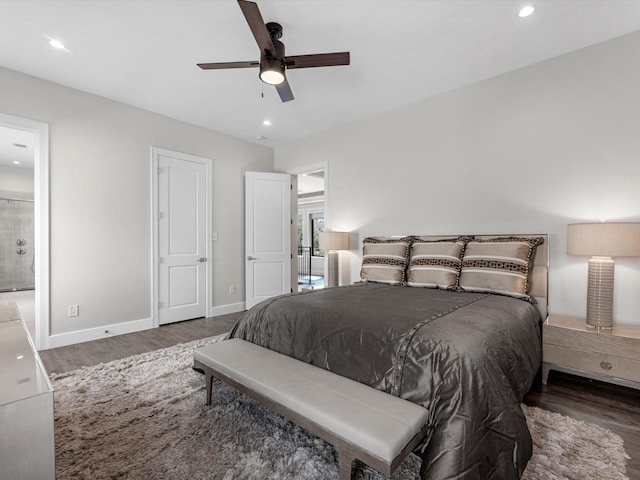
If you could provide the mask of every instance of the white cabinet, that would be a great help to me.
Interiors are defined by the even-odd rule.
[[[45,370],[22,321],[19,316],[13,301],[0,301],[0,480],[44,480],[55,479],[54,422],[53,390]]]

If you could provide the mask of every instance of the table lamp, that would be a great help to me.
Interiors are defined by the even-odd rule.
[[[640,256],[640,223],[608,222],[584,223],[568,225],[567,250],[568,255],[576,255],[591,256],[588,266],[587,311],[587,328],[598,331],[613,332],[613,296],[615,263],[612,257],[627,256]]]
[[[339,285],[339,250],[349,250],[349,240],[350,234],[346,232],[325,231],[320,233],[319,238],[319,248],[327,252],[328,261],[327,262],[327,272],[325,285],[328,287],[334,287]]]

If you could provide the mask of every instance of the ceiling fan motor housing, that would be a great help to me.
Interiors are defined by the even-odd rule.
[[[275,86],[285,81],[285,71],[286,67],[284,59],[285,55],[285,45],[279,39],[282,35],[282,28],[280,24],[274,22],[270,22],[265,25],[271,37],[275,52],[271,52],[267,50],[262,52],[261,56],[259,78],[264,82]]]

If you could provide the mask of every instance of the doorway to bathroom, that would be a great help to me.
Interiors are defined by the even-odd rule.
[[[49,318],[49,204],[48,172],[49,160],[48,147],[49,143],[48,124],[26,118],[0,113],[0,293],[0,300],[15,302],[37,349],[47,348],[50,331]]]

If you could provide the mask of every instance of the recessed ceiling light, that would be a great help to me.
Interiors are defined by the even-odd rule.
[[[270,120],[266,119],[263,121],[263,125],[268,126],[272,125],[272,122]]]
[[[20,161],[15,160],[14,159],[13,164],[18,165],[20,165]]]
[[[255,137],[257,138],[255,139],[260,140],[266,140],[268,137],[261,135],[259,135]]]
[[[55,39],[51,39],[49,42],[49,45],[57,49],[63,49],[65,48],[64,44],[60,41]]]
[[[518,16],[522,18],[527,17],[534,13],[535,9],[533,6],[529,5],[524,7],[519,11]]]

